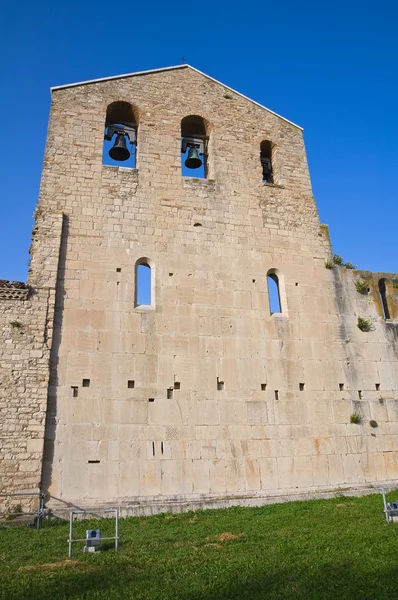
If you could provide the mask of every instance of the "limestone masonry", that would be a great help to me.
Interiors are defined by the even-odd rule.
[[[150,507],[153,511],[187,506],[265,503],[273,499],[391,485],[398,481],[398,274],[361,272],[333,264],[327,227],[320,224],[313,196],[301,128],[187,65],[54,88],[40,194],[35,217],[28,284],[0,281],[0,492],[44,490],[49,508],[96,506],[113,503],[126,507]],[[135,147],[135,165],[102,164],[104,143],[122,153]],[[182,142],[191,160],[204,165],[201,171],[182,172]],[[104,140],[105,127],[117,129],[110,141]]]

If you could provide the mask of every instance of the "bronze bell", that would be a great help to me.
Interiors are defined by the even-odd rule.
[[[188,152],[188,156],[185,162],[185,166],[188,168],[193,169],[199,168],[202,164],[202,162],[199,156],[198,149],[195,147],[190,147]]]
[[[113,160],[118,161],[125,161],[129,159],[131,154],[126,145],[126,141],[125,136],[123,133],[118,132],[116,138],[115,142],[113,146],[109,151],[109,155]]]

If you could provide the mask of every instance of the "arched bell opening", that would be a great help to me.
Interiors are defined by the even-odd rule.
[[[389,320],[391,318],[387,299],[387,289],[386,284],[387,280],[385,278],[381,278],[378,283],[379,291],[384,318],[385,320]]]
[[[181,124],[181,147],[182,169],[182,175],[201,178],[207,178],[208,174],[208,156],[209,124],[201,117],[197,115],[190,115],[182,119]]]
[[[123,101],[118,101],[110,104],[107,108],[104,137],[103,156],[103,164],[114,166],[123,166],[129,168],[136,168],[136,162],[137,133],[138,125],[137,112],[130,103]]]

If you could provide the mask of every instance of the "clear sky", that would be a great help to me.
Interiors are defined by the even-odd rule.
[[[329,224],[334,251],[361,268],[377,271],[398,271],[397,241],[398,191],[398,43],[397,39],[398,3],[393,0],[362,0],[251,2],[222,1],[146,2],[87,0],[50,1],[2,0],[0,4],[2,92],[0,96],[2,143],[0,147],[1,188],[0,253],[0,279],[26,280],[33,211],[38,195],[50,100],[49,86],[180,64],[182,56],[190,64],[303,127],[314,193],[322,222]]]

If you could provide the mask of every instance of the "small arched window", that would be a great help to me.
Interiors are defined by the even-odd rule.
[[[205,121],[201,116],[195,115],[190,115],[182,119],[181,124],[181,144],[182,176],[193,176],[201,178],[207,178],[208,172],[208,158],[207,154],[208,146],[208,127]]]
[[[141,307],[145,306],[155,308],[154,299],[154,266],[151,260],[143,257],[137,260],[135,267],[135,307]]]
[[[274,183],[274,173],[272,157],[272,145],[270,141],[265,140],[260,143],[260,160],[262,168],[262,178],[265,183]]]
[[[284,282],[283,275],[276,269],[270,269],[267,274],[267,282],[268,288],[269,302],[270,314],[276,314],[287,313],[286,295],[284,289]]]
[[[136,145],[138,122],[136,116],[136,112],[128,102],[118,101],[109,105],[107,109],[104,138],[103,153],[103,164],[113,166],[123,166],[129,168],[136,168]]]
[[[383,311],[384,317],[385,320],[389,320],[391,318],[390,315],[387,298],[387,289],[386,285],[387,279],[383,278],[379,280],[378,284],[381,302]]]

